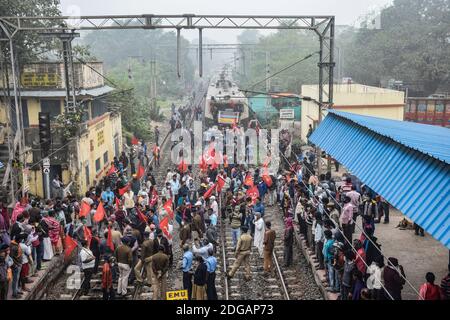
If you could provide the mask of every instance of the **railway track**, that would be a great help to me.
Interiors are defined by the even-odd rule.
[[[67,281],[70,275],[64,273],[61,277],[45,296],[50,299],[67,300],[101,300],[103,297],[103,292],[101,286],[101,272],[103,262],[100,262],[98,272],[92,276],[91,283],[91,288],[88,295],[83,295],[81,288],[77,289],[67,289]],[[161,129],[165,134],[164,138],[161,144],[161,159],[160,166],[156,167],[153,162],[152,158],[147,167],[153,166],[153,171],[159,192],[163,188],[168,168],[172,168],[176,166],[171,163],[170,155],[171,147],[170,131],[167,125]],[[115,298],[122,300],[145,300],[152,299],[152,291],[150,287],[130,281],[127,290],[127,295]],[[168,276],[168,290],[177,290],[182,289],[182,276],[180,271],[173,267],[169,269]],[[174,266],[176,266],[176,262],[181,259],[182,253],[179,244],[178,232],[174,232],[173,244]],[[197,92],[196,97],[190,105],[197,105],[203,102],[204,96],[205,86],[201,86],[199,92]],[[192,118],[189,122],[188,128],[190,127],[195,116],[192,112]],[[117,284],[115,281],[113,284],[114,291],[117,292]],[[81,275],[81,284],[84,280],[83,274]]]

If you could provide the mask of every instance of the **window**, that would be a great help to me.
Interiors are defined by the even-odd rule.
[[[415,113],[416,111],[416,104],[414,100],[413,102],[411,102],[410,108],[410,112],[411,112]]]
[[[444,106],[443,102],[437,102],[436,105],[436,112],[443,113],[444,111]]]
[[[421,112],[426,112],[427,106],[425,102],[426,101],[420,101],[418,105],[418,111]]]
[[[53,120],[61,113],[61,104],[60,100],[49,100],[41,99],[40,101],[41,111],[50,113],[50,119]]]
[[[100,116],[108,112],[107,104],[102,101],[98,100],[94,100],[91,104],[91,113],[92,119],[93,119]]]
[[[85,168],[85,173],[86,185],[88,188],[90,184],[89,169],[89,165],[86,165]]]
[[[95,162],[96,172],[99,172],[101,168],[101,164],[100,159],[99,157]]]
[[[109,160],[108,157],[108,151],[106,151],[103,156],[103,161],[105,166],[107,164]]]

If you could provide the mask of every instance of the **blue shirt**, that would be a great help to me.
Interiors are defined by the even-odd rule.
[[[210,256],[205,260],[207,267],[207,269],[208,273],[212,273],[216,271],[217,265],[217,260],[214,256]]]
[[[190,251],[188,251],[183,254],[183,262],[182,266],[183,272],[187,272],[191,269],[193,260],[193,253]]]
[[[327,262],[332,260],[333,259],[333,255],[331,251],[332,247],[333,247],[334,241],[333,239],[327,239],[325,243],[323,249],[324,261]]]
[[[216,226],[217,224],[217,216],[216,214],[212,214],[210,217],[211,225]]]
[[[259,212],[261,213],[261,217],[263,217],[265,212],[265,208],[262,202],[255,204],[254,208],[253,209],[254,212]]]
[[[112,205],[113,203],[114,197],[114,193],[111,191],[104,191],[101,197],[103,201],[109,205]]]
[[[170,182],[171,188],[173,195],[177,195],[178,193],[179,187],[180,189],[180,184],[177,179],[176,181],[171,180]]]

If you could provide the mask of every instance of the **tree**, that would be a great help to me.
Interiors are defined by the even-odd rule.
[[[277,72],[285,67],[298,61],[309,54],[318,51],[318,41],[314,33],[300,30],[280,30],[277,32],[260,38],[255,46],[248,48],[246,47],[242,50],[247,66],[244,74],[238,75],[242,88],[248,88],[252,90],[265,90],[265,83],[264,81],[254,87],[254,84]],[[274,89],[296,93],[300,93],[301,84],[310,84],[317,83],[318,73],[317,63],[318,61],[318,55],[297,64],[270,79]],[[266,73],[266,54],[268,52],[269,74]],[[243,32],[241,39],[245,39],[249,34]]]
[[[442,83],[449,83],[450,57],[450,2],[446,0],[395,0],[392,6],[385,8],[381,13],[381,30],[375,30],[361,29],[352,35],[345,33],[339,37],[344,45],[346,54],[345,61],[347,74],[352,77],[358,82],[374,85],[379,85],[382,80],[393,78],[404,82],[428,95],[434,93]],[[351,37],[352,41],[346,41],[345,37]]]
[[[60,16],[61,13],[58,7],[60,1],[56,0],[37,0],[33,1],[25,0],[2,0],[0,3],[0,16],[46,16],[51,17]],[[27,31],[17,33],[14,37],[15,53],[16,57],[20,63],[24,63],[35,60],[39,57],[40,53],[47,52],[55,48],[59,43],[54,39],[40,37],[36,32],[31,32]],[[9,44],[3,44],[2,49],[4,56],[9,55]],[[51,23],[56,24],[63,22],[55,19]],[[3,30],[0,29],[0,35],[3,35]],[[31,25],[37,22],[30,22]],[[50,22],[46,24],[50,26]]]

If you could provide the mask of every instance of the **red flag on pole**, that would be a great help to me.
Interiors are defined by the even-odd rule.
[[[172,220],[174,217],[174,215],[172,205],[173,207],[172,203],[172,199],[168,199],[170,200],[166,201],[164,205],[163,206],[163,207],[168,213]]]
[[[84,226],[83,228],[85,240],[87,241],[88,245],[89,248],[90,246],[90,245],[92,238],[92,233],[90,229],[88,227]]]
[[[108,227],[107,243],[106,241],[106,243],[109,248],[114,252],[115,249],[114,246],[112,239],[112,231],[111,227]]]
[[[204,156],[203,154],[200,159],[200,161],[199,165],[200,169],[202,172],[206,172],[208,167]]]
[[[137,179],[141,179],[144,175],[145,173],[145,168],[140,164],[142,163],[139,163],[138,168],[136,175],[137,175]]]
[[[168,227],[169,221],[167,216],[160,221],[159,226],[162,231],[170,241],[171,238],[173,237],[170,234]]]
[[[267,187],[271,187],[271,186],[273,182],[271,177],[267,174],[263,174],[262,179],[267,186]]]
[[[252,204],[255,204],[256,202],[256,200],[259,196],[259,192],[257,186],[253,185],[252,187],[247,190],[246,194],[247,196],[252,198]]]
[[[221,192],[223,187],[225,184],[225,179],[220,175],[218,175],[217,178],[217,192]]]
[[[131,141],[131,144],[134,145],[138,145],[139,141],[134,135]]]
[[[158,201],[159,197],[157,191],[154,189],[153,189],[150,201],[150,206],[152,207],[156,205]]]
[[[130,189],[130,184],[128,184],[124,187],[119,189],[119,195],[122,196]]]
[[[179,170],[181,174],[185,173],[187,169],[187,165],[184,160],[185,159],[182,159],[178,166],[178,170]]]
[[[82,201],[80,210],[79,215],[79,217],[83,217],[87,216],[87,213],[88,215],[91,209],[91,206],[87,203],[84,201]]]
[[[112,164],[107,174],[107,176],[114,174],[116,172],[116,168],[115,168],[114,164]]]
[[[213,184],[204,194],[203,197],[205,200],[209,198],[212,194],[213,193],[215,188],[217,187],[217,183]]]
[[[104,207],[102,202],[100,200],[100,202],[95,213],[93,217],[93,220],[98,223],[98,222],[102,221],[105,217],[105,212]]]
[[[64,254],[64,258],[67,259],[68,259],[73,251],[78,245],[78,243],[72,238],[68,235],[66,235],[64,239],[65,247]]]
[[[136,209],[137,215],[140,221],[147,223],[148,223],[148,219],[137,207]]]
[[[254,185],[253,176],[249,173],[248,172],[244,181],[244,185],[251,187],[255,186]]]

